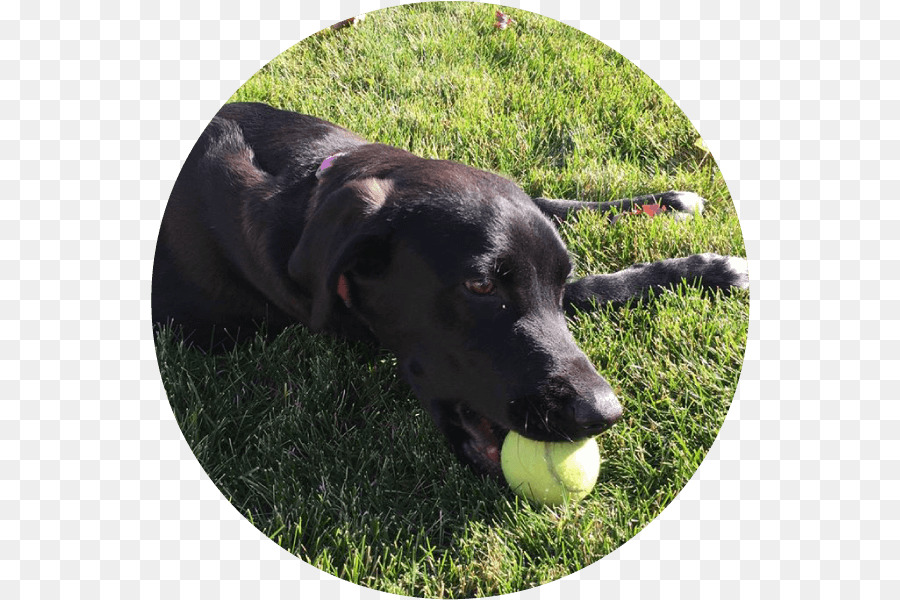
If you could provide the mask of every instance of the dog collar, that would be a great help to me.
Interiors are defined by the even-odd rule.
[[[342,156],[346,153],[338,153],[325,158],[322,162],[318,168],[315,173],[316,178],[320,179],[326,170],[330,168],[333,164],[334,160],[341,156]]]

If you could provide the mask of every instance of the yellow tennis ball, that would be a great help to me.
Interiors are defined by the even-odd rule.
[[[501,467],[506,480],[515,493],[527,499],[541,504],[558,505],[583,499],[592,489],[598,478],[600,463],[599,449],[594,437],[574,442],[542,442],[529,439],[511,431],[506,436],[501,451]]]

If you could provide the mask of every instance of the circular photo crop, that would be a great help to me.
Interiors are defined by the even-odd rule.
[[[342,579],[381,591],[416,597],[449,598],[500,595],[548,583],[595,563],[637,534],[675,498],[707,454],[727,414],[741,372],[748,324],[748,278],[741,230],[724,178],[695,128],[663,90],[620,54],[576,29],[529,12],[462,1],[398,6],[343,21],[298,43],[253,75],[213,117],[182,166],[162,219],[153,272],[152,303],[159,368],[176,419],[199,462],[228,501],[267,537],[305,562]]]

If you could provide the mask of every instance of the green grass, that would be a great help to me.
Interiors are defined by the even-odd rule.
[[[199,461],[228,499],[266,535],[307,562],[344,579],[387,592],[428,597],[474,597],[514,592],[565,576],[600,559],[643,529],[679,492],[704,458],[727,413],[742,365],[748,317],[747,293],[706,295],[686,286],[641,305],[580,315],[570,322],[577,341],[615,388],[627,410],[624,421],[598,439],[605,460],[596,490],[579,505],[561,508],[536,508],[518,500],[502,485],[473,476],[452,457],[430,419],[398,376],[390,354],[312,334],[297,326],[267,344],[260,339],[225,355],[210,356],[185,348],[166,331],[158,339],[159,364],[175,415]],[[591,214],[562,226],[579,274],[616,270],[637,262],[707,251],[744,255],[740,228],[724,181],[687,118],[648,77],[607,47],[572,28],[527,12],[503,9],[519,22],[506,32],[493,28],[495,6],[466,3],[410,5],[371,13],[361,27],[318,33],[272,61],[235,94],[233,100],[265,102],[329,119],[376,141],[398,145],[425,156],[453,159],[510,176],[532,195],[603,200],[674,188],[694,191],[708,199],[706,214],[688,223],[631,216],[611,225]]]

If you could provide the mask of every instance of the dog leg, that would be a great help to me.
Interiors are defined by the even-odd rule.
[[[534,202],[542,212],[553,220],[562,221],[571,214],[581,210],[591,210],[598,211],[603,214],[609,214],[612,220],[621,215],[640,210],[644,207],[656,206],[672,212],[677,220],[681,220],[691,218],[695,212],[700,213],[704,208],[704,199],[692,192],[676,191],[669,191],[660,193],[607,202],[589,202],[541,198],[533,198]]]
[[[698,284],[706,288],[747,288],[749,284],[746,258],[707,253],[649,263],[640,263],[615,273],[589,276],[567,284],[564,297],[566,312],[571,315],[576,310],[590,310],[597,304],[623,304],[648,297],[650,293],[673,287],[684,281],[690,284]]]

